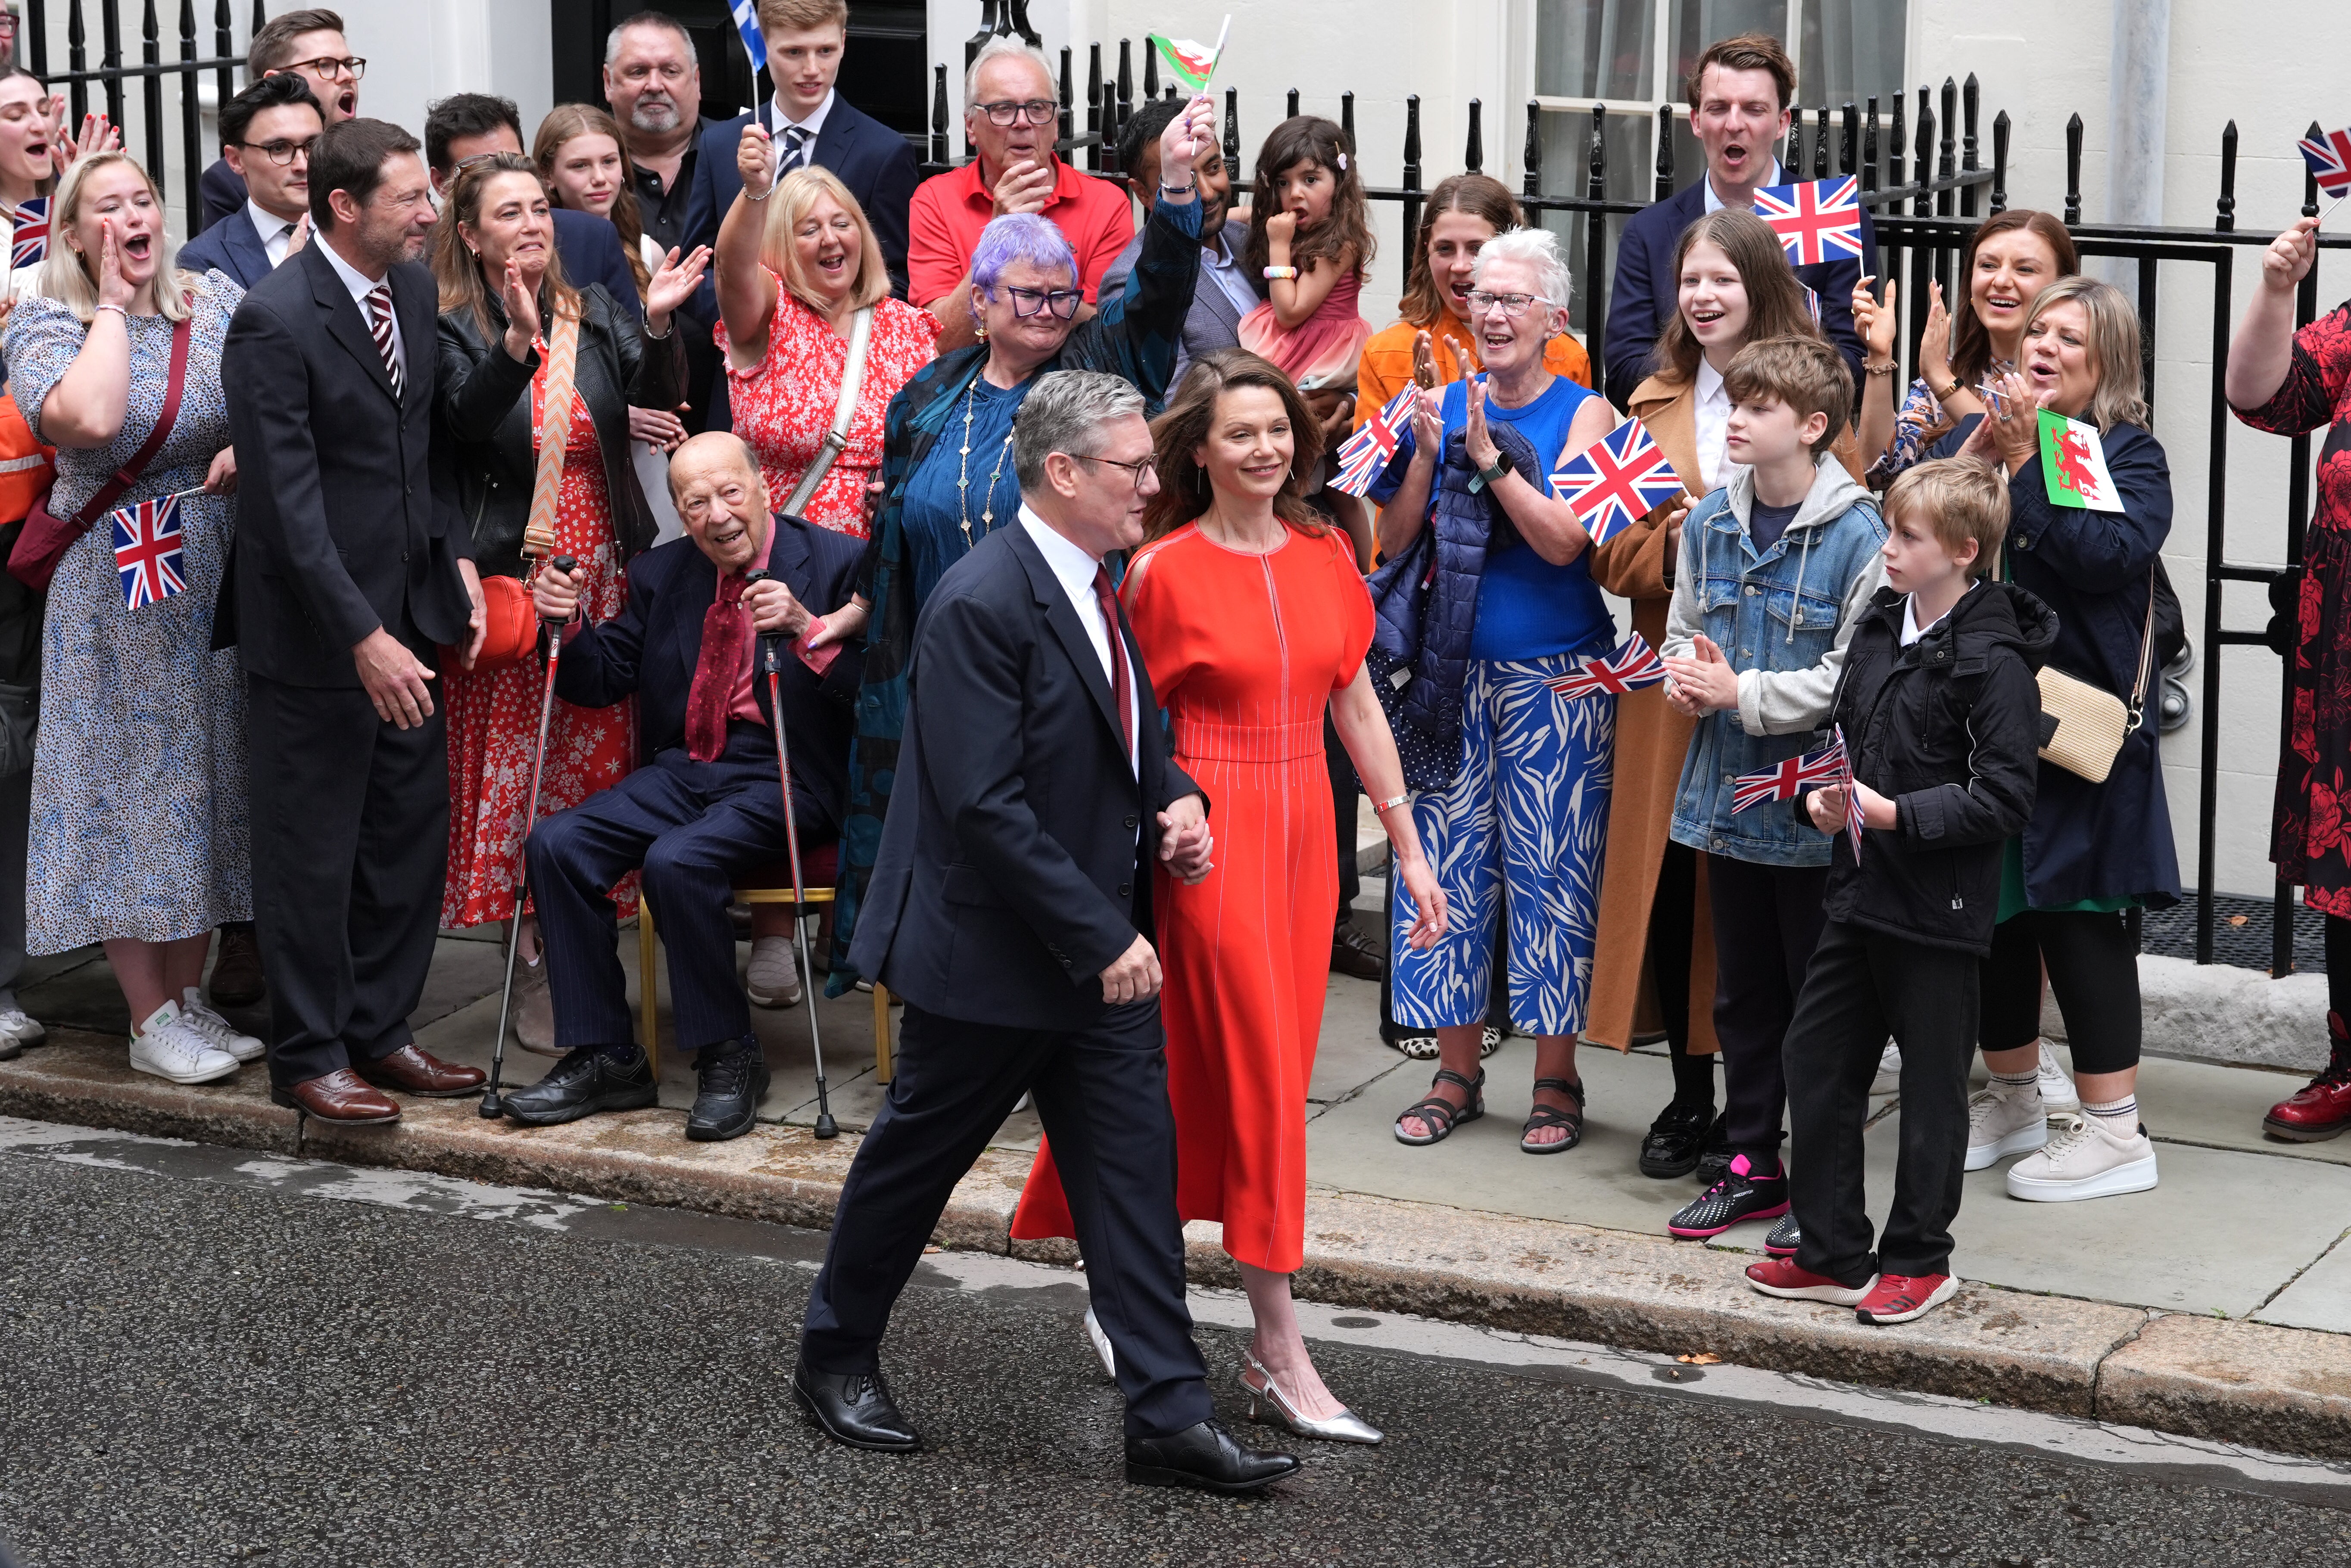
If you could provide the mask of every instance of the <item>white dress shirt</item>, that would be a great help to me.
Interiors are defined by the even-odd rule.
[[[1720,209],[1724,204],[1719,197],[1712,184],[1710,172],[1702,181],[1704,188],[1704,212],[1710,213]],[[1785,182],[1785,170],[1774,160],[1771,175],[1759,188],[1773,186]]]
[[[274,268],[283,263],[288,252],[292,233],[298,220],[286,220],[267,212],[249,198],[246,204],[247,215],[262,243],[270,265]]]
[[[1112,628],[1106,624],[1093,585],[1102,564],[1054,529],[1024,504],[1019,513],[1019,520],[1060,582],[1087,631],[1106,680],[1117,691],[1112,660]],[[1139,773],[1137,752],[1141,729],[1139,694],[1130,678],[1128,698],[1129,764]]]
[[[1728,483],[1733,467],[1726,462],[1727,422],[1732,406],[1722,374],[1701,354],[1697,373],[1694,421],[1696,452],[1702,484],[1708,493]]]
[[[777,168],[779,171],[788,147],[787,131],[796,129],[805,133],[805,151],[799,166],[806,167],[815,163],[815,145],[837,97],[837,89],[831,89],[805,120],[795,121],[789,118],[779,91],[771,100],[771,118],[774,123],[771,140]]]
[[[1903,623],[1899,638],[1900,646],[1908,647],[1918,641],[1924,634],[1949,616],[1949,609],[1923,627],[1918,626],[1916,617],[1916,602],[1914,594],[1905,596]],[[1974,581],[1970,581],[1961,597],[1973,590],[1976,585]]]
[[[322,235],[318,242],[329,264],[350,291],[358,307],[363,323],[372,328],[372,319],[367,301],[368,295],[386,279],[369,279],[343,258],[331,242]],[[402,386],[411,379],[406,373],[407,361],[396,306],[390,315],[394,352],[403,369]]]

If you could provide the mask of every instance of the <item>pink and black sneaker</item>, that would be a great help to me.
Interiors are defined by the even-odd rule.
[[[1941,1273],[1913,1277],[1882,1272],[1871,1291],[1856,1304],[1856,1319],[1865,1324],[1884,1325],[1910,1322],[1954,1296],[1959,1285],[1955,1277]]]
[[[1800,1250],[1801,1230],[1798,1219],[1791,1210],[1774,1224],[1765,1238],[1764,1250],[1769,1256],[1779,1259],[1792,1259]]]
[[[1668,1222],[1669,1233],[1682,1239],[1702,1239],[1715,1236],[1749,1219],[1773,1219],[1789,1212],[1789,1203],[1785,1171],[1775,1159],[1769,1175],[1757,1174],[1752,1157],[1743,1152],[1733,1156],[1725,1173],[1702,1194],[1674,1215]]]

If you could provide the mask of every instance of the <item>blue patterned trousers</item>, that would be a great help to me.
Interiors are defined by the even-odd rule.
[[[1510,1013],[1514,1025],[1545,1035],[1573,1035],[1583,1026],[1597,926],[1601,868],[1613,775],[1614,696],[1562,698],[1546,682],[1576,668],[1578,657],[1563,654],[1527,661],[1471,661],[1464,696],[1462,766],[1451,786],[1421,794],[1413,804],[1416,829],[1451,912],[1448,933],[1425,952],[1413,950],[1404,940],[1417,914],[1408,892],[1398,884],[1392,926],[1394,1015],[1400,1025],[1425,1028],[1480,1023],[1488,1014],[1497,911],[1506,905],[1510,920]]]

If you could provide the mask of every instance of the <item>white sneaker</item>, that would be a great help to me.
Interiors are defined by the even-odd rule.
[[[2007,1175],[2007,1187],[2011,1198],[2035,1201],[2071,1201],[2143,1191],[2158,1186],[2157,1162],[2153,1147],[2142,1126],[2133,1123],[2126,1137],[2109,1126],[2110,1118],[2070,1114],[2058,1117],[2059,1131],[2044,1149],[2018,1163]]]
[[[746,976],[746,990],[749,1000],[757,1006],[770,1009],[789,1008],[800,1003],[802,990],[791,936],[764,936],[755,938]]]
[[[46,1028],[19,1008],[0,1012],[0,1041],[22,1048],[40,1045],[46,1042]]]
[[[264,1041],[242,1033],[203,1002],[201,990],[192,985],[184,991],[181,1016],[182,1023],[213,1047],[242,1064],[259,1060],[266,1054]]]
[[[2021,1093],[2003,1092],[2005,1086],[1997,1084],[1971,1095],[1969,1102],[1970,1129],[1964,1168],[1969,1171],[1982,1170],[2012,1155],[2040,1150],[2049,1142],[2047,1113],[2036,1090]]]
[[[187,1026],[176,1003],[166,1002],[134,1032],[129,1047],[131,1067],[183,1085],[207,1083],[235,1074],[239,1064],[235,1056],[216,1048]]]
[[[1875,1078],[1870,1091],[1872,1095],[1884,1095],[1895,1093],[1898,1090],[1902,1060],[1899,1047],[1890,1042],[1883,1050]]]
[[[2057,1061],[2050,1043],[2044,1038],[2039,1041],[2038,1081],[2043,1106],[2050,1114],[2080,1111],[2081,1104],[2076,1089]]]

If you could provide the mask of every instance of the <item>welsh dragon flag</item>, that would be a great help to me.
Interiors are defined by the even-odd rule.
[[[2096,427],[2043,408],[2039,412],[2040,444],[2048,497],[2051,504],[2119,514],[2125,509],[2104,457],[2102,445]]]
[[[1229,30],[1230,15],[1226,16],[1216,45],[1211,47],[1188,39],[1173,39],[1156,33],[1147,34],[1147,42],[1155,48],[1179,84],[1191,95],[1205,91]]]

